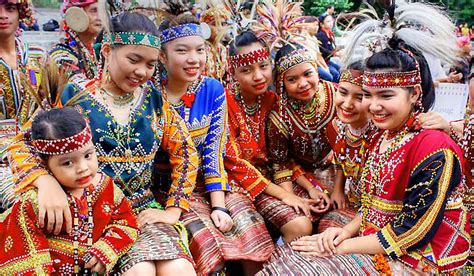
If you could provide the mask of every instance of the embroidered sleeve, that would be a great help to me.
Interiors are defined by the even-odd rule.
[[[50,247],[46,236],[43,232],[37,225],[37,205],[36,201],[37,195],[36,191],[32,189],[22,194],[21,200],[16,202],[14,206],[6,212],[10,212],[3,224],[4,229],[0,235],[0,248],[2,252],[0,255],[0,275],[7,275],[28,274],[31,273],[37,275],[45,275],[53,272],[53,264],[50,252]]]
[[[289,137],[288,128],[286,124],[282,120],[281,116],[277,114],[278,113],[274,110],[269,114],[269,118],[267,122],[267,129],[268,153],[270,162],[273,163],[274,177],[273,176],[275,184],[280,184],[284,182],[291,181],[293,172],[288,163],[288,142]]]
[[[102,236],[87,252],[96,256],[105,267],[107,272],[110,272],[120,257],[126,253],[131,247],[138,237],[139,232],[136,219],[127,200],[120,189],[113,184],[114,201],[114,205],[111,209],[112,215],[110,221],[104,230]],[[103,210],[110,207],[103,206]]]
[[[260,171],[256,168],[249,162],[241,157],[241,151],[240,147],[235,138],[231,135],[228,140],[226,148],[227,149],[225,159],[225,166],[228,172],[229,181],[234,185],[239,185],[247,191],[252,199],[253,199],[265,190],[270,183],[270,181],[262,175]]]
[[[15,189],[17,193],[24,191],[27,189],[32,188],[32,183],[40,176],[49,174],[45,168],[42,160],[38,156],[34,154],[33,148],[30,143],[30,132],[29,128],[32,124],[28,123],[29,125],[25,132],[21,132],[13,139],[11,145],[7,148],[8,154],[7,154],[10,166],[13,172],[13,178],[15,185]]]
[[[417,165],[411,174],[409,181],[409,185],[405,192],[405,198],[401,212],[388,224],[377,233],[379,241],[388,255],[394,259],[398,258],[415,249],[420,248],[431,240],[442,221],[448,198],[456,186],[458,186],[462,179],[462,170],[459,158],[455,154],[451,149],[443,149],[430,155]]]
[[[165,101],[163,104],[163,116],[165,116],[165,122],[163,131],[162,148],[170,155],[170,164],[172,168],[171,178],[172,182],[169,192],[169,197],[166,203],[167,207],[175,206],[189,211],[189,198],[195,186],[199,161],[197,152],[191,137],[183,120],[175,110]]]
[[[222,87],[219,83],[219,87],[221,91],[215,99],[214,98],[212,117],[202,152],[202,163],[205,180],[205,187],[207,192],[218,191],[229,191],[230,188],[227,182],[227,177],[224,165],[224,160],[227,132],[227,105],[224,92]]]

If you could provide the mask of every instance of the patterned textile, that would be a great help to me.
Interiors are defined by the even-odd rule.
[[[249,198],[241,194],[230,192],[226,194],[226,208],[230,211],[234,224],[232,228],[229,232],[223,233],[215,227],[210,217],[211,211],[209,200],[202,194],[193,194],[190,211],[182,215],[181,219],[184,223],[190,235],[190,248],[197,267],[199,274],[205,275],[213,271],[217,266],[225,261],[236,260],[249,260],[259,262],[267,261],[274,249],[273,243],[265,226],[263,218],[254,208]]]
[[[232,186],[242,187],[252,199],[255,199],[258,195],[262,193],[270,182],[268,178],[271,174],[266,148],[265,130],[265,123],[269,113],[276,100],[276,96],[272,91],[267,91],[262,97],[260,111],[250,116],[245,114],[241,105],[236,99],[235,92],[231,89],[227,89],[227,101],[229,112],[229,128],[230,136],[226,147],[225,166],[228,173],[228,179]]]
[[[284,98],[279,100],[271,112],[267,124],[267,134],[269,159],[274,165],[274,179],[275,183],[280,183],[291,180],[292,176],[290,165],[292,160],[304,170],[310,172],[322,166],[325,162],[331,150],[326,131],[327,127],[335,115],[334,96],[335,90],[332,84],[322,81],[320,87],[318,95],[319,99],[315,100],[317,104],[314,108],[318,108],[318,110],[310,110],[311,114],[309,115],[304,112],[305,106],[293,100]]]
[[[299,217],[303,217],[305,215],[303,213],[297,214],[293,207],[291,207],[280,200],[279,200],[274,197],[262,193],[255,199],[254,203],[255,207],[260,214],[267,220],[279,229],[287,223]],[[293,183],[293,190],[294,194],[302,198],[309,198],[308,192],[303,188],[297,184]],[[312,212],[311,221],[316,222],[321,216],[321,214],[313,213]]]
[[[67,274],[72,274],[74,263],[73,253],[74,243],[73,235],[63,232],[56,236],[46,234],[37,226],[38,216],[37,189],[31,189],[21,195],[21,199],[9,210],[7,215],[0,219],[0,243],[2,247],[0,251],[0,275],[10,275],[19,273],[34,274],[54,273]],[[132,245],[138,235],[137,222],[128,202],[119,188],[114,185],[110,177],[103,175],[100,182],[96,187],[91,186],[93,222],[94,226],[92,234],[93,242],[92,247],[87,248],[88,230],[87,220],[79,219],[79,267],[84,265],[83,257],[87,252],[98,258],[105,266],[107,271],[110,271],[117,261]],[[86,197],[79,199],[75,198],[77,206],[87,206]],[[86,208],[79,208],[79,218],[88,216]],[[71,205],[71,214],[73,210]]]
[[[334,227],[342,227],[352,221],[357,213],[357,209],[351,208],[353,207],[349,207],[344,209],[333,210],[322,216],[322,217],[319,221],[317,233],[320,233],[324,232],[327,228]]]
[[[35,106],[30,94],[25,92],[23,78],[32,89],[36,90],[39,88],[41,77],[41,66],[46,57],[45,51],[41,48],[30,46],[26,44],[21,36],[16,38],[15,43],[17,55],[17,69],[13,69],[0,57],[0,124],[2,127],[0,135],[0,146],[4,145],[8,145],[8,141],[4,140],[5,130],[2,125],[9,125],[3,121],[9,119],[15,119],[18,127],[22,130],[24,122],[26,123],[34,111]],[[8,136],[11,137],[12,133]]]
[[[197,173],[198,161],[196,150],[185,125],[180,117],[167,102],[163,102],[161,93],[148,84],[143,85],[143,91],[130,115],[130,120],[126,126],[117,123],[107,107],[101,102],[98,88],[94,82],[90,82],[87,87],[89,91],[79,98],[75,106],[89,121],[99,161],[99,170],[113,177],[114,181],[121,189],[137,214],[155,202],[151,187],[151,178],[154,157],[159,148],[163,149],[170,157],[171,169],[171,183],[166,207],[179,207],[185,210],[189,210],[189,197],[193,189]],[[20,133],[15,139],[15,143],[9,147],[10,161],[12,167],[15,172],[17,187],[19,191],[30,188],[32,182],[40,175],[47,173],[40,161],[32,152],[27,133]],[[67,85],[61,99],[63,104],[80,92],[80,88],[74,84]],[[154,252],[154,256],[158,256],[161,252]]]
[[[379,275],[379,273],[376,269],[371,256],[359,254],[341,255],[335,255],[331,257],[315,258],[317,257],[305,257],[294,251],[292,249],[288,244],[277,248],[277,249],[273,254],[269,262],[266,263],[261,271],[255,275],[261,276],[266,275]]]
[[[15,199],[15,195],[14,190],[15,186],[13,180],[12,172],[10,168],[9,167],[5,165],[6,166],[0,166],[0,213],[4,210],[5,210],[12,205]]]
[[[61,69],[65,70],[68,74],[69,81],[79,83],[81,83],[87,80],[92,80],[97,74],[97,68],[98,66],[94,52],[92,48],[88,48],[79,38],[76,32],[70,29],[65,31],[66,38],[64,42],[56,44],[49,52],[50,56]]]
[[[215,227],[210,217],[211,211],[211,205],[206,193],[214,191],[230,191],[224,168],[224,159],[227,131],[227,105],[223,86],[213,78],[204,77],[196,84],[192,84],[191,96],[186,94],[182,97],[194,99],[189,102],[182,98],[181,104],[174,107],[184,119],[200,156],[201,165],[195,191],[191,196],[192,200],[190,212],[183,214],[181,218],[191,236],[190,249],[197,266],[198,273],[206,274],[212,271],[225,260],[244,260],[265,261],[269,257],[273,249],[271,239],[260,216],[255,210],[248,198],[237,193],[226,193],[226,206],[230,211],[235,224],[231,231],[223,234]],[[165,155],[159,154],[155,180],[158,180],[161,188],[166,187],[166,175],[167,169]]]
[[[116,268],[118,272],[123,273],[138,263],[146,261],[153,261],[172,260],[180,258],[185,259],[194,264],[189,251],[185,230],[177,225],[173,225],[159,223],[155,224],[150,224],[146,225],[142,228],[138,239],[127,253],[121,258],[120,258]]]
[[[413,133],[401,142],[386,156],[380,156],[377,145],[382,137],[374,142],[374,147],[370,152],[363,175],[367,171],[367,177],[363,179],[364,193],[362,213],[363,212],[362,235],[376,234],[387,255],[414,268],[420,265],[428,271],[435,273],[452,271],[460,268],[465,264],[469,255],[469,246],[471,242],[469,219],[469,215],[463,203],[463,192],[462,153],[458,146],[443,132],[434,130],[422,130],[421,132]]]

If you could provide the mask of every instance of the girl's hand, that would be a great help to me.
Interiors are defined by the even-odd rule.
[[[91,269],[91,272],[95,272],[101,274],[105,273],[105,267],[99,260],[99,259],[94,256],[85,264],[85,268],[87,269]]]
[[[426,112],[428,113],[423,113],[419,114],[419,118],[422,128],[429,129],[436,129],[444,131],[449,134],[450,130],[448,121],[447,121],[439,114],[435,112]]]
[[[316,204],[320,202],[318,201],[319,202],[312,200],[313,201],[307,200],[305,200],[291,193],[286,193],[284,197],[282,199],[283,202],[293,208],[298,215],[300,214],[300,208],[306,217],[311,217],[311,211],[309,203],[310,204]]]
[[[325,252],[330,253],[328,254],[332,255],[336,253],[336,247],[343,241],[351,237],[351,235],[348,230],[338,227],[331,227],[326,230],[322,233],[319,235],[321,235],[320,239],[317,240],[319,250]]]
[[[311,199],[315,199],[318,203],[316,205],[312,205],[312,206],[311,210],[317,213],[322,213],[328,210],[330,206],[330,200],[326,193],[320,191],[315,187],[311,187],[308,192]]]
[[[321,237],[321,234],[318,234],[310,236],[305,236],[295,241],[291,242],[291,246],[294,250],[298,251],[303,255],[309,256],[324,257],[329,256],[328,252],[321,251],[318,246],[318,241]]]
[[[72,229],[72,219],[67,196],[58,181],[52,175],[44,175],[37,178],[33,183],[34,186],[38,188],[38,219],[39,227],[43,229],[45,222],[45,218],[47,218],[47,232],[49,233],[53,232],[54,235],[58,235],[63,227],[63,221],[65,224],[67,233],[71,233]]]
[[[147,224],[160,223],[170,224],[172,225],[178,222],[181,214],[181,209],[177,207],[170,207],[165,210],[162,210],[150,208],[146,209],[139,213],[138,218],[138,225],[140,229]]]
[[[214,224],[220,231],[224,233],[232,229],[233,223],[231,216],[224,212],[219,210],[213,210],[211,214],[211,218]]]
[[[334,209],[343,209],[347,207],[347,201],[345,195],[343,191],[333,190],[335,191],[331,194],[330,199],[332,205]]]

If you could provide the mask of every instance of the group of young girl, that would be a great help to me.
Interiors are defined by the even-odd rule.
[[[54,108],[48,111],[38,111],[31,121],[31,127],[17,136],[8,151],[19,197],[13,207],[0,216],[0,274],[82,273],[86,270],[101,273],[117,272],[126,275],[185,275],[223,273],[230,261],[240,261],[242,274],[279,274],[374,273],[407,270],[436,273],[461,270],[467,261],[471,241],[469,214],[463,203],[465,180],[463,151],[449,136],[441,131],[424,129],[418,118],[419,113],[427,111],[434,101],[434,88],[426,62],[417,48],[398,31],[394,31],[383,50],[347,66],[341,72],[339,85],[319,80],[315,54],[302,44],[288,42],[276,51],[273,64],[271,49],[252,31],[241,32],[229,45],[228,65],[231,81],[225,84],[201,73],[206,63],[206,45],[199,20],[185,14],[162,22],[159,28],[143,14],[132,12],[123,12],[113,17],[99,36],[100,62],[96,77],[84,84],[68,84]],[[442,37],[435,27],[451,22],[441,15],[432,27],[433,40]],[[323,174],[334,162],[338,168],[334,181],[327,181]],[[274,241],[281,235],[284,244],[275,248]],[[160,62],[164,72],[154,72]],[[425,5],[411,6],[425,12]],[[349,189],[348,201],[345,194],[346,181]]]

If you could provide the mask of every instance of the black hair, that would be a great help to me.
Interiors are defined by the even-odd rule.
[[[433,83],[428,65],[422,54],[414,49],[405,44],[402,40],[396,39],[389,40],[389,47],[373,55],[366,60],[365,66],[365,70],[370,71],[376,71],[381,70],[405,72],[417,70],[417,62],[419,66],[421,80],[422,98],[421,100],[424,111],[428,111],[433,106],[435,98],[434,84]],[[406,50],[410,51],[413,55],[413,57],[405,51]],[[407,89],[412,92],[413,88]]]
[[[305,47],[299,44],[287,43],[280,49],[278,51],[275,56],[275,62],[278,63],[280,59],[286,56],[292,52],[293,51],[298,49],[302,49]]]
[[[110,23],[110,32],[138,32],[150,34],[157,36],[159,36],[159,32],[154,22],[149,19],[148,17],[141,13],[137,12],[123,12],[111,18]],[[100,61],[100,49],[104,35],[104,30],[102,30],[96,38],[94,46],[96,56]],[[123,46],[124,45],[111,45],[115,48]]]
[[[165,20],[161,23],[159,27],[159,31],[161,32],[172,27],[173,27],[184,24],[189,24],[193,23],[196,24],[200,24],[200,23],[199,19],[195,16],[190,14],[179,14],[181,15],[177,15],[174,19],[170,20]]]
[[[326,17],[331,16],[331,17],[333,16],[327,13],[324,13],[320,15],[318,19],[319,20],[318,24],[319,22],[319,26],[321,30],[322,26],[324,23],[325,18],[328,18]]]
[[[248,46],[254,43],[258,43],[262,44],[263,48],[268,46],[262,40],[258,39],[254,32],[250,31],[245,31],[240,34],[230,43],[229,48],[229,55],[233,56],[238,55],[238,48]]]
[[[334,5],[327,5],[326,8],[326,10],[333,8],[334,8]]]
[[[347,66],[347,69],[360,71],[364,71],[364,65],[363,61],[357,61],[352,63]]]
[[[40,139],[51,140],[67,138],[79,133],[85,128],[87,124],[83,116],[73,107],[63,107],[65,108],[55,109],[40,112],[34,117],[31,128],[31,138],[34,140]]]

